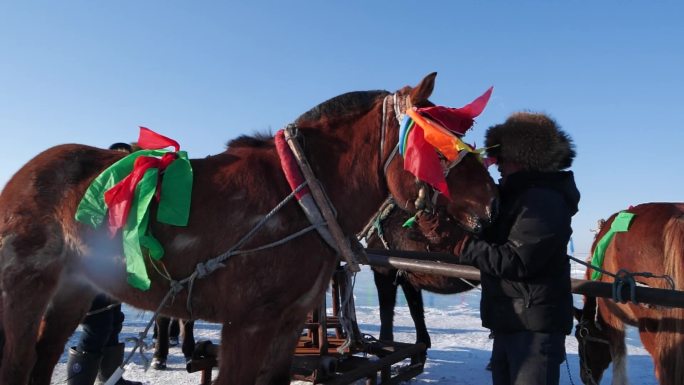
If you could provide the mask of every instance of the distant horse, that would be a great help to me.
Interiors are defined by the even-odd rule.
[[[621,304],[610,299],[585,297],[584,307],[578,314],[579,324],[575,333],[578,341],[582,382],[586,384],[598,384],[612,360],[613,366],[613,384],[627,384],[626,365],[625,325],[638,327],[641,342],[653,358],[656,377],[661,385],[684,385],[684,309],[656,307],[629,303]],[[604,270],[614,273],[622,269],[632,272],[647,272],[657,275],[669,275],[673,280],[677,290],[684,290],[684,203],[647,203],[630,208],[628,212],[635,214],[628,231],[616,233],[605,253]],[[670,288],[665,280],[636,276],[637,282],[656,288]],[[617,214],[615,214],[600,228],[591,250],[596,248],[597,243],[610,228]],[[600,281],[612,282],[614,278],[603,274]],[[588,268],[586,278],[590,279],[592,270]]]
[[[170,290],[170,281],[152,272],[150,289],[144,292],[127,285],[121,239],[111,239],[104,228],[95,230],[74,220],[74,212],[89,183],[104,169],[124,156],[120,153],[82,145],[71,144],[54,147],[34,157],[13,176],[0,195],[0,286],[2,290],[2,328],[4,339],[0,384],[14,385],[48,384],[66,341],[85,314],[96,292],[105,292],[140,309],[155,310]],[[221,346],[217,384],[289,384],[292,355],[308,311],[320,303],[338,260],[336,254],[317,233],[308,232],[289,242],[279,241],[311,226],[298,204],[288,201],[264,223],[266,230],[258,232],[242,247],[247,250],[274,243],[274,247],[233,256],[211,274],[195,281],[190,299],[187,287],[163,308],[161,313],[178,318],[197,318],[222,324]],[[393,157],[399,129],[398,118],[411,106],[428,106],[436,74],[430,74],[414,88],[405,87],[393,94],[383,91],[354,92],[341,95],[319,105],[296,119],[298,138],[309,164],[338,214],[337,221],[346,234],[356,234],[390,193],[404,210],[415,211],[413,202],[423,184],[403,168],[401,156]],[[292,191],[284,176],[272,137],[241,137],[231,142],[224,153],[191,161],[194,176],[189,226],[177,227],[151,221],[151,231],[166,249],[163,263],[170,277],[180,279],[190,276],[201,264],[231,249]],[[436,203],[467,228],[473,231],[489,223],[496,189],[484,166],[472,155],[468,155],[446,176],[451,198],[439,196]],[[154,271],[151,260],[146,261],[147,271]]]
[[[164,316],[159,316],[155,319],[156,323],[157,336],[154,348],[153,358],[151,366],[155,369],[160,370],[166,369],[166,364],[168,357],[170,343],[169,332],[169,327],[171,323],[171,318]],[[177,321],[180,329],[182,338],[181,343],[181,350],[187,363],[191,358],[195,347],[194,330],[194,321],[179,319]]]
[[[470,290],[478,285],[479,281],[468,280],[431,274],[408,272],[390,268],[373,266],[372,270],[377,291],[380,310],[380,332],[379,339],[393,341],[393,319],[396,302],[397,288],[401,285],[416,331],[416,343],[425,343],[428,348],[432,345],[425,321],[423,301],[421,290],[442,294],[455,294]],[[367,237],[368,248],[385,248],[397,250],[418,251],[447,251],[439,249],[432,245],[417,231],[401,227],[411,216],[404,211],[392,207],[385,216],[380,217],[376,224],[378,228]],[[462,237],[466,233],[455,226],[449,232],[450,236],[454,238]]]

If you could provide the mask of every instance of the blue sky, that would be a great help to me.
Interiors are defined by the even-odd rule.
[[[511,113],[522,109],[549,113],[573,136],[579,152],[573,168],[583,198],[573,223],[576,253],[588,253],[596,221],[630,205],[651,201],[683,201],[684,179],[679,168],[684,137],[684,3],[675,1],[308,1],[14,1],[0,0],[0,130],[5,147],[0,165],[0,186],[32,156],[53,145],[73,142],[105,147],[116,141],[135,141],[140,124],[176,139],[194,158],[221,152],[227,140],[241,134],[278,129],[321,101],[348,91],[378,89],[393,90],[416,83],[429,72],[439,72],[432,100],[437,104],[459,107],[494,85],[493,98],[466,139],[481,145],[486,127],[503,121]]]

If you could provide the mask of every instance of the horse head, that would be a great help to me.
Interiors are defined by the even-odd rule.
[[[424,201],[432,199],[434,206],[445,208],[448,214],[455,219],[457,224],[468,231],[478,233],[490,223],[495,213],[497,194],[497,190],[493,180],[477,154],[470,152],[464,152],[459,156],[458,160],[450,163],[443,159],[441,163],[450,194],[450,198],[438,193],[404,169],[404,159],[400,156],[393,157],[389,154],[383,154],[383,159],[387,159],[385,177],[389,191],[399,206],[406,211],[413,212],[423,208]],[[429,99],[434,87],[436,73],[428,74],[416,87],[405,87],[393,94],[393,99],[399,100],[394,105],[397,124],[400,116],[406,113],[407,109],[415,107],[420,108],[434,105]],[[432,192],[431,196],[423,197],[427,188]],[[391,150],[391,146],[387,146],[386,153]]]
[[[448,197],[434,192],[432,188],[405,169],[403,157],[398,152],[402,120],[409,109],[434,106],[428,99],[433,91],[436,73],[427,75],[416,87],[406,86],[393,93],[385,91],[366,91],[346,93],[324,102],[299,117],[295,122],[307,157],[315,173],[327,190],[330,199],[345,216],[338,219],[342,227],[359,232],[358,225],[369,219],[362,216],[377,210],[383,200],[390,194],[401,208],[410,213],[415,213],[426,202],[446,211],[461,227],[469,231],[478,232],[492,220],[498,190],[478,154],[465,151],[459,153],[457,161],[441,160],[442,170],[449,193]]]
[[[600,383],[604,372],[608,367],[612,361],[609,338],[601,324],[601,319],[599,315],[597,318],[597,307],[596,298],[592,297],[586,297],[585,304],[583,309],[575,309],[575,317],[578,322],[576,327],[575,336],[578,342],[578,353],[580,361],[580,376],[583,383],[589,385],[596,385]]]

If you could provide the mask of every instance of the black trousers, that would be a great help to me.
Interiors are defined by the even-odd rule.
[[[119,304],[107,310],[85,317],[81,324],[83,332],[77,345],[77,349],[82,352],[95,353],[101,353],[105,347],[116,346],[119,342],[119,333],[121,332],[124,319],[124,315],[121,310],[121,305]],[[99,294],[94,298],[90,311],[95,311],[106,307],[116,302],[103,294]]]
[[[561,333],[542,333],[526,331],[514,333],[495,333],[492,357],[492,377],[494,385],[558,385],[560,377],[560,365],[565,361],[565,335]]]

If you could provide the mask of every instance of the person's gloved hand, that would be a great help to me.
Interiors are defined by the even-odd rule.
[[[463,230],[444,213],[434,213],[421,211],[416,214],[416,222],[418,231],[423,235],[434,250],[449,252],[457,256],[460,255],[466,243],[470,238],[470,234]]]

